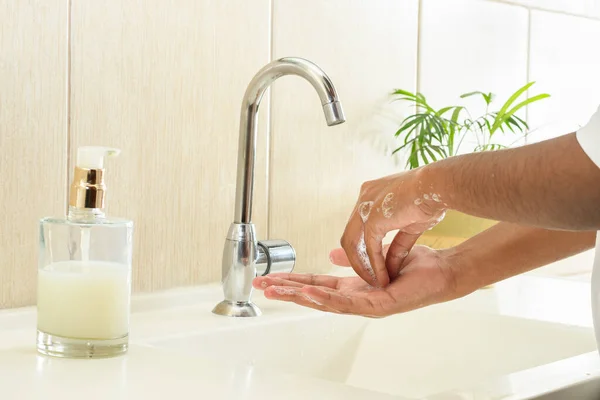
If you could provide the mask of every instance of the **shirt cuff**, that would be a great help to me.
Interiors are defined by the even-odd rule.
[[[584,151],[593,162],[600,168],[600,107],[597,112],[592,117],[588,123],[576,133],[577,140]]]

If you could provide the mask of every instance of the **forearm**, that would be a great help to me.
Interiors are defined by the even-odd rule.
[[[574,133],[556,139],[518,148],[493,152],[475,153],[448,159],[427,166],[419,172],[423,194],[436,194],[447,207],[469,214],[501,221],[514,222],[548,228],[576,230],[600,230],[600,170],[581,149]]]
[[[500,223],[453,248],[444,251],[446,260],[451,271],[457,297],[465,295],[479,288],[562,259],[592,248],[595,242],[596,231],[578,231],[580,232],[550,230],[507,223]]]

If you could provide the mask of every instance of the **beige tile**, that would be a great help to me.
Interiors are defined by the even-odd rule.
[[[0,221],[0,308],[35,304],[38,240],[38,219],[44,216],[64,213],[65,208],[66,134],[66,103],[65,76],[67,17],[66,1],[47,0],[24,2],[0,2],[0,145],[3,155],[0,159],[0,174],[2,178],[0,201],[1,208]]]
[[[463,101],[459,98],[461,94],[477,90],[496,93],[497,97],[493,105],[499,109],[504,101],[515,91],[527,82],[527,52],[528,12],[521,7],[478,0],[423,0],[420,48],[421,55],[419,75],[420,90],[436,108],[452,105],[467,105],[474,117],[485,113],[485,104],[478,98],[471,98]],[[499,142],[509,144],[514,142],[515,136],[500,138]]]
[[[529,116],[532,127],[537,128],[530,137],[534,142],[571,132],[587,122],[600,103],[600,94],[596,88],[600,87],[600,55],[591,44],[600,42],[600,21],[545,12],[532,12],[531,22],[530,79],[537,81],[538,88],[551,94],[551,98],[543,103],[530,109]]]
[[[298,271],[323,271],[329,267],[328,251],[339,244],[339,239],[358,195],[360,185],[363,181],[389,174],[400,169],[385,149],[393,135],[395,123],[401,116],[398,109],[387,106],[391,90],[399,86],[414,91],[416,80],[417,1],[407,0],[372,1],[368,0],[313,0],[300,2],[292,0],[274,0],[274,57],[297,56],[306,58],[320,65],[332,79],[339,93],[346,112],[347,123],[331,128],[326,127],[319,100],[311,86],[299,78],[287,77],[275,83],[272,112],[270,231],[271,237],[289,240],[298,252]]]
[[[175,3],[155,0],[143,2],[114,0],[110,2],[73,2],[72,125],[72,145],[101,144],[122,147],[122,157],[110,162],[108,173],[109,211],[112,215],[131,218],[135,221],[134,288],[143,291],[220,280],[222,251],[225,233],[233,219],[239,112],[244,90],[254,73],[269,60],[270,0],[234,1],[187,0]],[[257,194],[256,221],[260,232],[266,232],[266,113],[263,113],[259,143],[260,162],[257,166]]]

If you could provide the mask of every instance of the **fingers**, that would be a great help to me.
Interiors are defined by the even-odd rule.
[[[377,309],[371,300],[366,297],[354,296],[342,294],[337,291],[326,288],[313,286],[306,286],[302,288],[283,286],[272,286],[265,289],[265,298],[277,300],[291,302],[307,307],[323,311],[338,313],[360,315],[371,317],[379,317],[383,316],[381,309]]]
[[[303,274],[281,273],[276,273],[258,277],[253,280],[253,286],[261,291],[271,286],[281,286],[302,287],[306,285],[319,286],[335,289],[338,287],[339,278],[338,277],[323,275]]]
[[[358,214],[354,214],[347,226],[341,240],[341,244],[348,259],[349,263],[357,274],[366,282],[376,286],[380,285],[378,278],[373,267],[367,251],[364,234],[364,225]]]
[[[301,288],[285,286],[269,286],[264,293],[266,298],[281,301],[292,302],[305,307],[316,309],[321,311],[337,313],[337,311],[326,306],[317,300],[311,297],[308,293],[304,293]]]
[[[352,266],[346,254],[343,248],[336,248],[330,252],[329,257],[331,263],[337,266],[348,267]],[[391,244],[387,244],[383,246],[383,252],[384,256],[385,256]]]
[[[344,294],[340,294],[338,291],[323,290],[322,288],[307,286],[301,290],[312,299],[320,303],[325,307],[335,310],[340,313],[370,316],[377,313],[372,304],[366,297],[361,297]]]
[[[375,276],[376,287],[384,287],[388,285],[390,281],[390,277],[387,270],[383,253],[382,241],[383,236],[378,235],[378,233],[372,229],[377,227],[376,223],[369,225],[365,225],[365,231],[363,235],[364,247],[367,256],[363,261],[368,266],[368,261],[370,262],[371,270]],[[362,248],[358,250],[360,256],[362,256]]]
[[[392,280],[400,273],[404,261],[421,234],[411,234],[401,231],[397,233],[392,242],[387,253],[385,261],[386,269]]]
[[[329,257],[331,263],[338,266],[349,267],[351,266],[351,264],[346,253],[343,248],[336,248],[330,252]]]

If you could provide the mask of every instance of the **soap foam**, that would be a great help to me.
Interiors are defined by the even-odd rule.
[[[323,306],[324,305],[307,294],[303,293],[302,292],[302,297],[303,297],[310,302],[314,304],[319,306]]]
[[[382,203],[382,213],[384,217],[384,218],[388,219],[392,217],[393,215],[393,205],[392,201],[394,197],[394,193],[388,193],[384,198],[383,202]]]
[[[359,213],[363,223],[366,223],[370,214],[372,207],[374,203],[373,201],[368,201],[361,203],[359,206]]]
[[[361,262],[361,263],[374,282],[377,282],[376,276],[373,269],[368,255],[365,241],[364,236],[364,232],[362,232],[357,245],[357,253]]]
[[[282,295],[294,295],[298,294],[298,288],[293,287],[281,286],[273,286],[273,289],[277,294]]]

